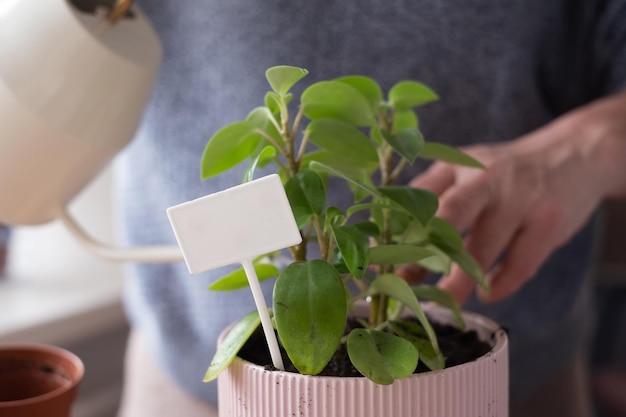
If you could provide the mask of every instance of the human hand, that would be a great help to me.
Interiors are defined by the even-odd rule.
[[[437,162],[427,171],[413,180],[411,186],[429,189],[440,196],[440,204],[437,215],[449,221],[465,235],[465,246],[487,273],[490,289],[489,295],[478,289],[479,297],[487,302],[499,301],[511,295],[532,278],[551,253],[569,240],[582,226],[604,198],[626,195],[626,91],[620,95],[600,100],[571,112],[542,128],[511,142],[493,145],[472,146],[462,149],[484,164],[487,169],[481,170]],[[454,266],[450,274],[440,280],[439,285],[450,292],[462,304],[475,288],[475,282],[459,268]],[[403,272],[411,274],[410,267]]]

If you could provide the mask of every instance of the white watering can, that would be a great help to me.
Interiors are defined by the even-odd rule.
[[[161,60],[162,51],[159,39],[148,21],[129,1],[118,1],[108,11],[98,5],[104,0],[0,0],[0,223],[12,225],[37,225],[56,219],[62,220],[75,237],[98,255],[108,259],[153,262],[164,262],[182,259],[178,247],[115,248],[99,243],[83,231],[67,210],[67,205],[130,141],[135,133],[150,95]]]
[[[83,231],[67,210],[67,205],[133,138],[149,98],[161,59],[162,52],[159,40],[149,23],[137,9],[131,9],[131,0],[117,0],[109,11],[94,12],[104,0],[0,0],[0,223],[12,225],[36,225],[60,218],[77,239],[99,256],[117,261],[166,262],[184,259],[191,274],[234,263],[241,263],[246,271],[276,368],[284,369],[266,306],[252,262],[253,257],[302,242],[301,237],[280,179],[274,175],[169,208],[168,213],[179,246],[163,247],[117,248],[101,244]],[[226,242],[221,237],[231,235]]]

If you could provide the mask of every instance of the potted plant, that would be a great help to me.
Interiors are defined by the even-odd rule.
[[[261,107],[254,108],[245,119],[221,128],[208,141],[202,160],[202,178],[210,178],[249,160],[243,181],[250,181],[256,168],[273,163],[282,181],[303,240],[301,244],[288,248],[294,261],[280,271],[271,261],[276,254],[267,254],[253,263],[260,280],[277,276],[273,297],[273,322],[289,372],[268,369],[269,359],[252,360],[267,350],[252,343],[260,319],[256,311],[245,317],[224,335],[204,380],[218,379],[220,416],[384,416],[507,416],[508,398],[507,336],[493,322],[461,311],[451,296],[435,286],[408,284],[396,271],[401,264],[416,263],[430,271],[446,274],[454,262],[487,291],[487,283],[479,266],[464,249],[461,235],[447,222],[435,216],[439,198],[430,191],[394,184],[403,169],[420,157],[482,168],[479,162],[455,149],[439,143],[425,142],[419,130],[415,108],[438,99],[429,87],[414,81],[400,81],[391,88],[385,98],[377,82],[365,76],[350,76],[312,84],[303,91],[297,106],[290,91],[308,72],[302,68],[279,66],[268,69],[265,75],[271,87]],[[478,359],[462,364],[449,363],[454,353],[443,348],[442,335],[451,329],[442,323],[454,323],[460,335],[478,333],[479,342],[489,343]],[[354,203],[349,207],[335,207],[327,202],[327,188],[336,186],[337,178],[345,183]],[[212,290],[233,290],[247,285],[243,268],[213,283]],[[421,303],[424,299],[444,307],[424,310]],[[337,377],[334,368],[347,370],[347,377]],[[354,313],[355,308],[367,311]]]
[[[77,356],[70,352],[53,346],[37,344],[5,344],[0,346],[0,417],[30,417],[37,416],[60,417],[69,417],[71,413],[71,407],[77,395],[78,387],[84,373],[84,367],[82,362]]]

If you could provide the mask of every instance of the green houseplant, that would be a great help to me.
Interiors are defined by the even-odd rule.
[[[375,80],[361,75],[314,83],[305,89],[298,103],[294,103],[291,88],[308,73],[304,69],[280,65],[267,70],[266,77],[271,87],[261,107],[254,108],[245,119],[226,126],[214,134],[207,143],[201,165],[203,179],[218,175],[248,160],[243,181],[252,179],[255,169],[273,163],[281,179],[304,241],[289,249],[294,261],[281,271],[271,263],[273,253],[258,259],[254,266],[260,279],[278,276],[275,284],[272,314],[279,341],[299,374],[315,375],[320,374],[337,354],[347,356],[358,372],[377,384],[385,385],[412,375],[420,362],[430,370],[441,370],[445,365],[437,336],[421,305],[420,300],[433,301],[450,310],[458,326],[465,325],[459,307],[450,295],[435,287],[422,284],[410,286],[397,272],[398,265],[415,262],[427,270],[445,274],[455,262],[488,291],[484,274],[471,256],[464,250],[461,236],[448,222],[436,217],[438,197],[430,191],[394,184],[402,170],[419,158],[439,160],[481,168],[478,161],[449,146],[424,141],[414,108],[439,99],[429,87],[414,81],[402,81],[394,85],[385,96]],[[225,370],[260,323],[255,311],[241,320],[224,338],[205,376],[205,381],[212,381]],[[327,190],[336,180],[345,182],[354,202],[350,207],[337,208],[327,203]],[[241,268],[211,285],[212,290],[233,290],[247,285],[244,272]],[[347,316],[359,300],[367,300],[368,312],[346,335]],[[403,314],[408,308],[416,320],[405,320]]]

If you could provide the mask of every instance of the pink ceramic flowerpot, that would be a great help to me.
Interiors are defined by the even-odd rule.
[[[463,313],[468,329],[475,329],[482,340],[488,341],[492,346],[492,350],[478,360],[438,371],[417,374],[385,386],[376,384],[365,378],[355,378],[308,376],[288,372],[270,371],[238,358],[218,377],[219,403],[219,417],[270,417],[287,416],[312,417],[508,417],[508,340],[505,332],[493,321],[472,313]],[[429,314],[440,321],[451,321],[447,310],[429,309]]]
[[[84,374],[84,367],[82,361],[75,355],[68,351],[48,345],[30,344],[8,344],[0,346],[0,417],[69,417],[72,405],[77,395],[78,385]]]

